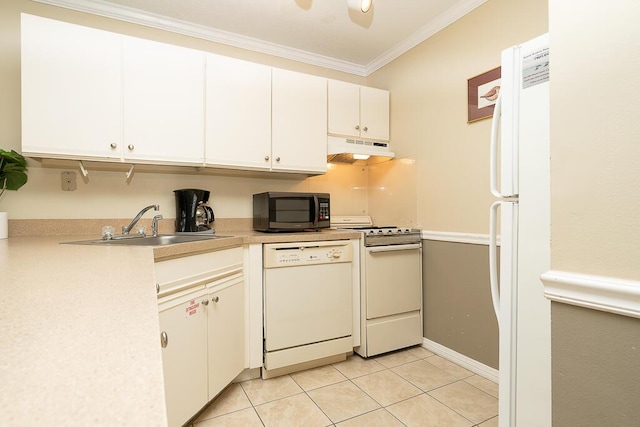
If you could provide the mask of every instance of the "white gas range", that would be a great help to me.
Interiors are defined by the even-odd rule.
[[[364,358],[418,344],[423,343],[422,298],[422,250],[420,230],[393,226],[374,226],[369,216],[333,216],[331,224],[333,228],[357,230],[362,233],[360,248],[360,310],[361,344],[354,350]]]

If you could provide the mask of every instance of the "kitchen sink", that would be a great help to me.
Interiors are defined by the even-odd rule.
[[[65,244],[94,245],[107,246],[117,245],[130,246],[161,246],[182,243],[211,240],[230,237],[228,236],[210,235],[212,234],[202,235],[193,234],[177,235],[174,234],[170,235],[146,236],[127,236],[123,238],[122,236],[117,236],[113,239],[107,240],[100,239],[69,242],[61,242]]]

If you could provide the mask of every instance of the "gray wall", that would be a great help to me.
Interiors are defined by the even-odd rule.
[[[423,287],[424,309],[424,337],[493,368],[498,369],[498,327],[492,304],[490,292],[488,261],[488,246],[427,240],[423,240]]]
[[[553,423],[554,427],[575,426],[613,426],[620,427],[640,425],[640,320],[624,316],[553,302],[552,307],[552,365]]]

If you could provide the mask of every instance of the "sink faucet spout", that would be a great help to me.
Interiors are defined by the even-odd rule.
[[[146,212],[152,209],[156,211],[160,210],[159,209],[159,205],[151,205],[142,209],[135,217],[131,222],[129,225],[125,226],[122,227],[122,234],[124,235],[128,235],[133,228],[141,218]]]

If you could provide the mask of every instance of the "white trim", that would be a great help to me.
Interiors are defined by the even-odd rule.
[[[424,240],[430,240],[460,243],[487,245],[489,244],[489,236],[486,234],[462,233],[452,232],[442,232],[438,231],[422,230],[421,233],[421,238]],[[497,236],[497,244],[500,245],[500,236]]]
[[[129,7],[111,4],[101,0],[32,0],[36,2],[65,8],[181,34],[270,55],[365,77],[382,67],[487,1],[488,0],[462,0],[428,24],[384,54],[365,66],[265,41],[180,20],[171,18]]]
[[[440,356],[465,368],[497,384],[499,376],[499,371],[453,350],[427,338],[423,338],[423,342],[422,347]]]
[[[365,71],[365,76],[369,75],[391,62],[400,56],[429,38],[486,2],[488,0],[461,0],[455,5],[443,13],[414,33],[380,56],[366,66]]]
[[[561,271],[550,270],[540,277],[544,285],[544,293],[546,297],[553,301],[589,308],[627,316],[640,318],[640,282],[616,278],[590,275]]]

